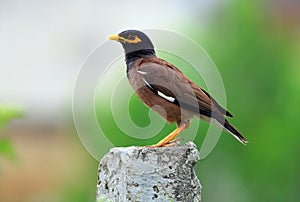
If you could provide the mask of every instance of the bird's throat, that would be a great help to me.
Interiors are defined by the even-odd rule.
[[[151,57],[155,56],[155,51],[152,49],[144,49],[142,50],[137,51],[128,53],[125,54],[125,59],[127,67],[126,71],[127,75],[128,75],[128,74],[135,62],[137,60],[141,58],[144,58]]]
[[[152,49],[141,49],[143,50],[133,51],[135,52],[130,52],[125,54],[125,59],[127,66],[128,67],[130,63],[131,63],[137,60],[138,59],[148,57],[154,56],[155,55],[155,51]]]

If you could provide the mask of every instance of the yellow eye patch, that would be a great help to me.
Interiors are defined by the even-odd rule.
[[[123,41],[125,41],[127,43],[136,43],[141,42],[141,39],[135,35],[133,38],[132,35],[128,35],[130,36],[126,39],[126,38],[121,37]],[[132,38],[134,39],[131,39]]]

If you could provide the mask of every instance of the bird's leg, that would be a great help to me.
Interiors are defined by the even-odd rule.
[[[176,136],[180,134],[183,131],[189,127],[190,123],[188,122],[178,127],[172,132],[167,136],[160,141],[156,144],[149,146],[150,148],[161,147],[162,147],[172,144],[172,143]]]
[[[181,137],[179,138],[177,138],[171,141],[162,147],[170,147],[178,145],[180,145],[180,141],[185,139]]]

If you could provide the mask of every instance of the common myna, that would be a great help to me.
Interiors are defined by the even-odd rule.
[[[226,119],[225,116],[232,117],[232,114],[218,104],[216,100],[209,95],[206,91],[202,89],[186,77],[180,70],[170,63],[156,56],[153,44],[150,40],[143,32],[136,30],[127,30],[115,35],[110,36],[109,39],[117,41],[121,43],[125,52],[125,58],[127,66],[127,76],[129,81],[139,98],[149,107],[161,115],[166,120],[171,123],[176,122],[177,128],[167,136],[156,144],[150,147],[160,147],[168,145],[172,142],[179,133],[189,127],[190,121],[193,117],[197,117],[222,128],[233,136],[242,143],[246,145],[247,141]]]

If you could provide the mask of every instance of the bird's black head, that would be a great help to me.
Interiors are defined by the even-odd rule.
[[[155,54],[154,47],[147,35],[140,31],[136,30],[127,30],[115,35],[113,35],[109,37],[109,39],[114,40],[115,40],[121,43],[124,49],[126,57],[126,61],[127,61],[139,58],[144,57],[150,56]]]

